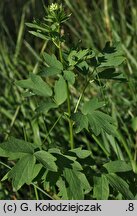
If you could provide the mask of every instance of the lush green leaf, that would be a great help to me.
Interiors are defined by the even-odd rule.
[[[45,40],[49,40],[51,38],[47,35],[49,34],[43,34],[38,32],[32,31],[30,31],[28,32],[35,36],[41,39]]]
[[[137,117],[134,117],[132,120],[132,127],[135,133],[136,131],[137,133]]]
[[[84,49],[79,51],[78,50],[77,55],[78,59],[82,59],[89,54],[89,49]]]
[[[28,154],[26,155],[19,160],[16,164],[11,170],[8,174],[8,177],[9,179],[12,178],[12,184],[14,189],[15,187],[15,190],[19,190],[22,186],[22,185],[26,183],[29,184],[31,183],[33,175],[33,171],[35,164],[36,160],[34,156],[30,154]]]
[[[45,61],[48,65],[49,66],[54,68],[54,67],[60,70],[63,70],[63,66],[61,62],[58,60],[57,59],[55,55],[54,54],[50,55],[48,53],[44,52],[43,56]]]
[[[83,200],[84,198],[84,193],[81,182],[77,175],[77,171],[75,171],[71,169],[65,168],[64,172],[63,170],[63,175],[67,182],[69,186],[68,189],[69,193],[68,191],[68,198],[72,200]]]
[[[42,80],[42,78],[38,75],[32,74],[31,72],[30,76],[31,77],[25,80],[21,80],[16,82],[17,85],[23,88],[27,88],[32,90],[35,94],[42,96],[51,96],[52,94],[52,90],[48,84]]]
[[[58,81],[57,80],[55,84],[54,91],[55,93],[54,98],[57,104],[58,105],[62,104],[67,98],[67,88],[66,83],[63,77],[61,75]]]
[[[132,165],[129,163],[125,163],[127,162],[120,160],[116,160],[118,161],[111,161],[103,165],[107,170],[109,173],[122,172],[126,172],[132,170]]]
[[[55,55],[54,54],[50,55],[49,54],[44,52],[43,56],[46,63],[47,63],[48,67],[43,67],[41,73],[39,73],[43,76],[54,76],[62,72],[63,68],[63,67],[62,63],[58,60],[57,59]]]
[[[62,199],[63,200],[68,200],[67,188],[65,184],[65,181],[60,177],[58,181],[57,180],[57,185],[59,189],[58,197],[59,195]]]
[[[34,92],[27,90],[21,94],[23,95],[21,96],[28,98],[26,97],[30,97],[36,95]]]
[[[84,193],[85,194],[89,193],[91,191],[91,187],[84,173],[81,172],[77,172],[77,175],[81,183]]]
[[[75,74],[71,71],[69,71],[65,70],[64,72],[63,70],[65,80],[69,82],[67,83],[70,83],[72,86],[75,82]]]
[[[42,69],[39,74],[40,76],[45,77],[55,76],[61,73],[61,70],[55,67],[42,67]]]
[[[85,50],[81,50],[77,52],[76,50],[72,50],[68,56],[68,61],[70,66],[74,66],[75,65],[79,62],[80,64],[80,60],[81,62],[84,58],[85,57],[89,54],[89,49],[83,49]]]
[[[109,182],[109,183],[113,189],[117,191],[118,192],[120,192],[123,196],[123,198],[129,200],[133,200],[134,198],[134,197],[129,188],[129,186],[125,180],[124,180],[120,177],[113,173],[109,174],[104,175],[107,177],[107,178]]]
[[[75,122],[75,125],[76,133],[79,133],[83,128],[84,130],[84,128],[88,130],[88,120],[87,116],[83,115],[83,114],[79,112],[74,114],[73,114],[72,118]]]
[[[82,165],[78,162],[79,161],[74,160],[71,166],[72,166],[72,169],[78,171],[82,171],[83,169]]]
[[[104,49],[103,48],[103,52],[98,58],[98,60],[100,63],[99,67],[116,67],[120,65],[125,59],[125,56],[123,55],[123,51],[120,43],[118,42],[116,43],[111,46],[110,47],[110,43],[106,43],[106,45]]]
[[[74,157],[67,155],[62,154],[58,149],[54,148],[50,149],[49,148],[49,152],[53,154],[56,158],[57,159],[56,162],[57,165],[59,170],[62,172],[64,169],[64,168],[69,167],[67,168],[72,168],[76,170],[83,170],[82,166],[81,165],[77,160],[76,162],[76,157]]]
[[[53,155],[46,151],[42,150],[40,151],[38,151],[34,153],[34,155],[41,164],[46,168],[51,171],[56,172],[57,172],[57,167],[56,162],[55,164],[56,159]]]
[[[123,76],[121,73],[115,72],[115,68],[108,68],[100,72],[96,75],[96,79],[99,79],[97,78],[102,79],[110,79],[120,81],[126,81],[128,80],[124,77]]]
[[[0,147],[6,151],[15,153],[19,152],[18,153],[20,152],[25,153],[32,153],[33,155],[34,149],[38,147],[38,145],[24,141],[24,140],[13,138],[15,137],[11,137],[8,139],[9,140],[0,144]]]
[[[52,96],[52,91],[50,87],[47,83],[43,81],[41,77],[37,75],[31,73],[30,76],[33,83],[34,89],[31,89],[35,91],[33,92],[37,91],[35,92],[43,96]]]
[[[75,148],[75,149],[69,151],[76,153],[74,154],[76,154],[78,158],[83,159],[84,159],[91,155],[91,151],[87,150],[82,150],[82,149],[80,146],[79,148]]]
[[[107,179],[106,176],[102,175],[99,177],[95,176],[93,177],[94,181],[93,197],[97,199],[98,200],[107,200],[109,196],[109,184]]]
[[[29,77],[29,79],[16,81],[16,84],[21,87],[23,88],[27,88],[32,89],[30,88],[33,84],[32,81]]]
[[[98,109],[104,106],[106,104],[102,101],[103,102],[99,102],[97,98],[94,98],[90,100],[86,102],[85,102],[81,110],[84,115],[90,114],[91,113],[97,109]]]
[[[77,133],[81,131],[83,129],[91,129],[97,137],[101,132],[103,132],[104,131],[109,134],[116,135],[116,129],[115,122],[112,117],[100,111],[96,110],[104,105],[104,102],[98,102],[98,100],[96,99],[92,99],[91,101],[85,102],[81,110],[83,112],[81,113],[79,112],[74,114],[72,117],[75,122],[76,126],[76,131]]]
[[[40,24],[39,24],[34,21],[33,23],[25,23],[26,25],[27,26],[31,28],[39,30],[45,32],[47,32],[46,26],[48,29],[48,25],[44,24],[43,28]]]
[[[10,151],[3,150],[1,147],[0,150],[0,157],[7,157],[9,161],[10,160],[15,160],[20,158],[26,155],[26,153],[16,152],[12,152],[9,150]]]
[[[116,135],[116,131],[115,120],[114,122],[113,118],[106,114],[100,111],[93,111],[92,113],[87,115],[88,120],[89,124],[89,128],[92,129],[92,130],[97,137],[101,132],[105,131],[107,133],[115,136]]]
[[[35,164],[33,170],[32,175],[31,179],[32,177],[31,181],[36,178],[43,166],[41,165],[43,164]]]
[[[79,63],[75,66],[78,71],[84,75],[88,75],[87,74],[89,70],[89,67],[86,61],[83,61]]]
[[[59,107],[53,102],[42,102],[36,109],[35,111],[39,113],[43,113],[47,114],[51,108],[52,109]]]
[[[73,50],[73,52],[72,50],[68,56],[68,61],[70,66],[74,66],[78,61],[78,58],[76,57],[77,53],[77,51]]]

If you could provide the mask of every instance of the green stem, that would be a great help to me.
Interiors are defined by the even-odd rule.
[[[86,82],[82,91],[76,104],[74,111],[75,114],[77,111],[82,98],[85,92],[85,91],[87,88],[90,82],[94,82],[94,80],[91,80],[91,76],[93,73],[95,69],[93,69],[92,73],[86,81]]]
[[[11,169],[11,167],[1,161],[0,160],[0,164],[8,168],[9,169]]]
[[[73,121],[71,119],[71,110],[70,95],[69,86],[67,80],[66,82],[67,96],[67,105],[68,113],[69,119],[68,117],[69,127],[70,141],[69,140],[70,144],[70,148],[73,149],[74,149],[74,145],[73,130]],[[60,42],[59,49],[59,55],[61,63],[63,63],[62,51],[61,47],[61,43]]]
[[[95,140],[99,147],[103,150],[104,154],[108,157],[110,156],[109,152],[108,152],[99,140],[93,133],[92,135],[89,131],[90,136]]]
[[[34,188],[36,199],[37,200],[39,200],[38,193],[35,183],[33,186]]]
[[[10,125],[8,134],[5,136],[5,139],[6,141],[9,136],[11,130],[14,124],[20,109],[20,105],[18,106],[17,106],[14,116],[13,115],[12,120]]]
[[[57,119],[47,134],[42,144],[44,144],[46,140],[47,139],[54,128],[62,116],[64,114],[61,114]]]
[[[56,199],[54,198],[46,192],[43,190],[38,186],[34,183],[31,183],[31,185],[32,185],[40,191],[45,195],[51,199],[54,200]],[[58,199],[60,199],[59,196]]]
[[[80,95],[74,110],[74,113],[76,113],[79,105],[83,96],[85,91],[89,84],[90,79],[89,78],[86,82],[86,83]],[[94,81],[94,80],[93,79],[93,81]]]
[[[69,120],[68,118],[69,124],[70,138],[70,148],[73,149],[74,149],[74,145],[73,132],[73,123],[71,119],[71,110],[70,99],[70,95],[68,83],[66,81],[67,91],[67,102],[68,110]]]

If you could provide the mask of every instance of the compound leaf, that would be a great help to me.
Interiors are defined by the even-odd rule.
[[[106,114],[101,111],[98,111],[97,109],[102,107],[104,104],[105,106],[104,102],[98,102],[98,100],[96,99],[92,99],[91,101],[85,102],[81,110],[83,112],[81,113],[79,112],[74,114],[72,117],[72,118],[75,122],[76,127],[76,131],[77,133],[81,131],[83,129],[89,130],[91,129],[97,137],[100,133],[105,132],[115,136],[116,134],[116,129],[115,122],[112,117]]]

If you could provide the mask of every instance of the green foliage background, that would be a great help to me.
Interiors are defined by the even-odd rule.
[[[75,137],[76,147],[80,147],[90,150],[98,163],[97,169],[99,174],[103,164],[110,159],[116,161],[120,159],[126,162],[131,162],[132,168],[128,166],[124,169],[124,165],[120,165],[119,177],[109,173],[108,178],[113,186],[116,187],[116,192],[110,192],[110,199],[121,199],[120,189],[115,185],[115,181],[119,182],[125,188],[122,190],[128,190],[128,184],[132,192],[137,198],[137,188],[135,187],[137,179],[137,164],[136,160],[137,148],[137,113],[136,109],[137,99],[137,85],[136,81],[137,77],[137,63],[136,59],[137,53],[137,0],[110,0],[91,0],[79,0],[75,1],[67,0],[62,1],[57,1],[58,3],[62,2],[67,12],[72,14],[71,18],[64,26],[63,31],[68,33],[68,39],[65,45],[66,49],[71,46],[94,48],[101,51],[107,41],[120,41],[126,57],[126,62],[117,69],[129,82],[123,82],[105,81],[95,86],[94,82],[86,92],[85,100],[96,96],[103,97],[107,105],[107,111],[116,121],[118,128],[117,138],[105,134],[98,137],[93,136],[91,137],[83,132]],[[26,22],[31,22],[34,17],[40,19],[44,16],[43,3],[47,5],[55,1],[20,0],[16,1],[14,0],[10,1],[0,1],[0,90],[0,121],[1,125],[0,132],[0,138],[1,142],[8,138],[9,135],[32,142],[40,144],[43,140],[48,140],[49,146],[53,148],[58,146],[63,151],[67,148],[65,143],[67,142],[69,136],[67,127],[62,119],[58,122],[56,127],[51,131],[53,124],[59,117],[59,112],[55,109],[42,118],[34,118],[36,104],[35,100],[24,99],[19,88],[14,84],[15,80],[19,80],[26,79],[30,71],[38,71],[40,60],[39,53],[43,53],[44,48],[49,53],[56,53],[56,49],[50,42],[48,43],[34,37],[28,33],[28,29],[25,25]],[[9,181],[0,182],[0,199],[36,199],[36,189],[34,185],[24,186],[18,192],[14,192]],[[14,166],[14,160],[8,161],[0,157],[0,180],[8,171],[9,167]],[[97,175],[94,180],[95,187],[92,199],[95,197],[101,198],[98,193],[100,185],[105,185],[107,177],[102,175],[100,179]],[[120,164],[113,164],[109,167],[105,167],[110,173],[116,172],[115,168]],[[82,76],[80,82],[77,83],[77,87],[81,89],[83,85],[82,80]],[[133,195],[125,193],[125,199],[130,199]],[[39,198],[43,200],[46,196],[39,192]],[[109,154],[109,159],[104,153],[103,148],[105,148]],[[106,190],[102,192],[104,199],[107,193],[107,184]],[[78,96],[74,89],[73,95],[76,100]],[[126,179],[127,186],[122,180]],[[55,143],[51,142],[56,139]]]

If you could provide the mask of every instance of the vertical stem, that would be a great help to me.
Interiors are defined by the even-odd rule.
[[[73,149],[74,148],[74,144],[73,131],[73,123],[71,119],[70,120],[71,116],[71,109],[70,98],[70,94],[68,82],[66,80],[67,95],[67,101],[68,113],[69,117],[68,121],[69,123],[69,127],[70,141],[69,140],[70,144],[70,148]],[[61,46],[61,42],[59,45],[59,54],[60,60],[63,64],[63,60]]]
[[[35,185],[33,185],[35,193],[36,200],[40,200],[39,199],[37,188]]]
[[[70,148],[73,149],[74,147],[73,131],[73,123],[71,119],[70,120],[71,116],[71,110],[70,99],[70,95],[68,83],[66,81],[67,91],[67,100],[68,110],[69,120],[68,119],[69,123],[70,139]]]

